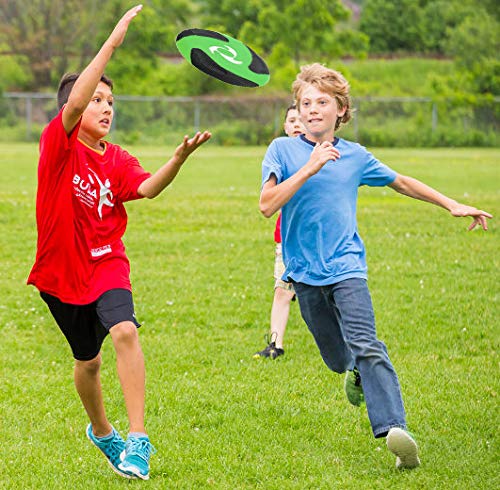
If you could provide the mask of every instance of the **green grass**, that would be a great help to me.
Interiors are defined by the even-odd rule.
[[[158,453],[153,458],[150,482],[125,481],[114,474],[83,434],[87,421],[73,386],[71,352],[34,289],[24,284],[35,254],[35,225],[34,214],[37,147],[29,144],[1,145],[0,150],[0,247],[2,259],[0,306],[1,344],[0,437],[1,489],[111,489],[144,486],[153,489],[481,489],[498,488],[498,402],[499,234],[498,218],[490,222],[490,231],[467,233],[468,220],[449,217],[444,210],[400,196],[388,189],[361,189],[359,205],[359,228],[367,246],[371,288],[380,338],[385,341],[401,382],[410,428],[418,437],[423,465],[416,471],[399,473],[383,441],[372,438],[365,408],[349,407],[342,390],[342,377],[328,372],[300,316],[297,304],[293,304],[286,339],[286,355],[275,362],[256,362],[251,355],[263,347],[273,292],[273,221],[259,215],[260,164],[265,148],[219,148],[207,145],[188,163],[170,189],[155,200],[130,203],[126,244],[130,258],[138,319],[143,323],[140,333],[147,364],[147,426]],[[398,171],[419,178],[453,197],[499,214],[498,149],[379,150],[375,154]],[[120,431],[127,431],[125,411],[116,375],[111,341],[104,344],[103,384],[109,418]],[[148,169],[156,169],[172,149],[130,147]]]

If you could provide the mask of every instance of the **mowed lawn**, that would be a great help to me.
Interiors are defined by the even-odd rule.
[[[188,162],[171,187],[156,200],[128,204],[129,225],[125,240],[131,263],[137,315],[143,326],[140,333],[147,364],[147,427],[158,454],[152,457],[150,482],[127,481],[115,475],[84,435],[87,420],[73,386],[71,352],[34,288],[24,285],[35,255],[36,144],[1,144],[0,149],[0,311],[1,339],[0,442],[0,489],[111,489],[143,486],[153,489],[484,489],[499,488],[498,407],[499,274],[500,150],[490,149],[374,150],[375,155],[399,172],[417,177],[448,195],[494,213],[488,232],[466,230],[470,220],[450,217],[446,211],[396,194],[390,188],[360,190],[358,214],[360,231],[368,250],[369,278],[380,338],[385,341],[401,382],[410,428],[420,444],[422,466],[413,472],[398,472],[383,440],[373,439],[364,406],[359,410],[346,403],[342,377],[328,372],[294,302],[286,336],[286,355],[274,362],[253,360],[252,353],[263,348],[273,293],[274,218],[267,220],[259,214],[260,165],[265,148],[221,148],[208,144]],[[113,348],[109,339],[105,343],[102,379],[109,419],[125,434],[127,421],[115,369]],[[128,148],[152,171],[170,156],[172,148]]]

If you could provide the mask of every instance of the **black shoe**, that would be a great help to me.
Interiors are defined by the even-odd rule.
[[[254,354],[253,358],[257,359],[260,358],[269,358],[273,360],[282,355],[284,355],[284,349],[278,348],[276,346],[275,341],[272,340],[273,336],[272,334],[270,339],[266,335],[265,339],[268,344],[265,349]]]

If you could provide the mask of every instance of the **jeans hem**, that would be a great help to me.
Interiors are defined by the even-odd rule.
[[[400,423],[402,424],[395,423],[376,430],[373,430],[374,437],[377,438],[386,437],[390,429],[395,428],[400,428],[406,431],[407,429],[406,424],[404,423]]]

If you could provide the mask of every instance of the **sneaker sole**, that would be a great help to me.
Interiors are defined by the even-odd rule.
[[[397,456],[396,467],[400,469],[410,469],[418,467],[421,464],[418,456],[418,446],[411,436],[404,430],[400,428],[391,428],[387,437],[387,446],[390,451]]]
[[[135,479],[137,477],[134,475],[128,474],[122,471],[118,468],[114,466],[110,460],[106,457],[100,448],[96,444],[92,439],[88,433],[87,429],[86,431],[86,435],[89,440],[99,451],[105,458],[108,464],[112,469],[115,473],[125,478],[131,479]]]
[[[143,475],[140,471],[136,466],[131,465],[127,468],[123,468],[120,463],[119,467],[120,467],[121,471],[126,471],[131,473],[128,473],[128,478],[138,478],[144,480],[149,480],[149,472],[147,475]],[[122,460],[125,455],[125,452],[122,452],[121,456]]]

